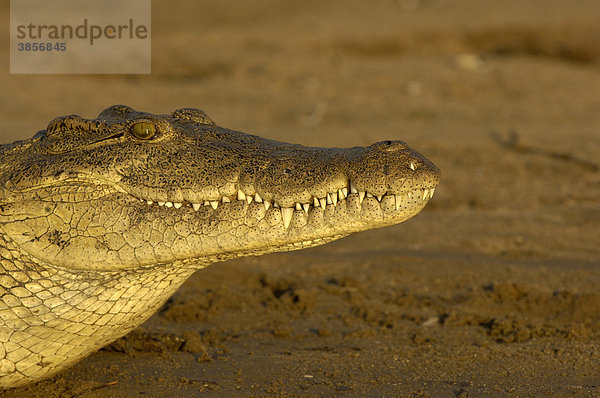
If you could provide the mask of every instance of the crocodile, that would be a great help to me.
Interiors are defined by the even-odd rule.
[[[18,387],[50,377],[132,330],[154,314],[190,275],[212,263],[245,256],[293,250],[317,246],[360,231],[401,223],[419,213],[435,192],[441,171],[430,161],[401,141],[382,141],[366,147],[340,148],[318,148],[280,142],[217,126],[202,110],[184,107],[164,116],[141,112],[124,105],[115,105],[101,112],[95,120],[72,115],[56,118],[30,139],[0,146],[0,389]]]

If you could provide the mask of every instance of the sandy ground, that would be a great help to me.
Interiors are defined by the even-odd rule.
[[[600,396],[600,40],[600,3],[587,1],[460,0],[304,1],[263,0],[259,1],[153,1],[153,73],[148,76],[21,76],[8,74],[8,24],[1,25],[4,61],[0,66],[0,143],[30,137],[56,116],[75,113],[91,118],[111,104],[124,103],[143,110],[164,114],[184,105],[201,108],[221,125],[284,141],[321,146],[356,146],[386,139],[402,139],[434,161],[444,172],[436,196],[421,214],[403,225],[354,235],[323,247],[216,264],[195,274],[153,318],[129,335],[54,378],[26,388],[5,392],[4,397],[383,396],[463,397],[494,396]],[[8,2],[1,3],[0,12],[8,22]]]

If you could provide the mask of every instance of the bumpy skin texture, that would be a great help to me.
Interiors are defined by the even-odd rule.
[[[400,223],[417,214],[432,196],[440,175],[437,167],[400,141],[380,142],[364,148],[312,148],[273,141],[216,126],[200,109],[180,109],[169,115],[154,115],[115,105],[102,112],[95,120],[86,120],[74,115],[57,118],[31,139],[0,147],[0,388],[16,387],[49,377],[123,335],[151,316],[193,272],[215,262],[242,256],[293,250],[322,244],[359,231]]]

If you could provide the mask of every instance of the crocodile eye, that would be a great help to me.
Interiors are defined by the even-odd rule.
[[[147,140],[151,139],[155,136],[156,132],[156,127],[151,123],[144,122],[140,122],[132,125],[130,132],[137,138],[143,140]]]

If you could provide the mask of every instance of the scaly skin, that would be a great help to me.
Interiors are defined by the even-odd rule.
[[[201,110],[181,109],[170,115],[154,115],[115,105],[90,121],[73,115],[56,119],[31,139],[0,146],[0,389],[20,386],[54,375],[110,342],[122,336],[150,317],[193,272],[211,263],[237,257],[293,250],[322,244],[355,232],[400,223],[417,214],[431,197],[439,180],[439,170],[428,160],[399,141],[380,142],[364,148],[312,148],[273,141],[216,126]]]

